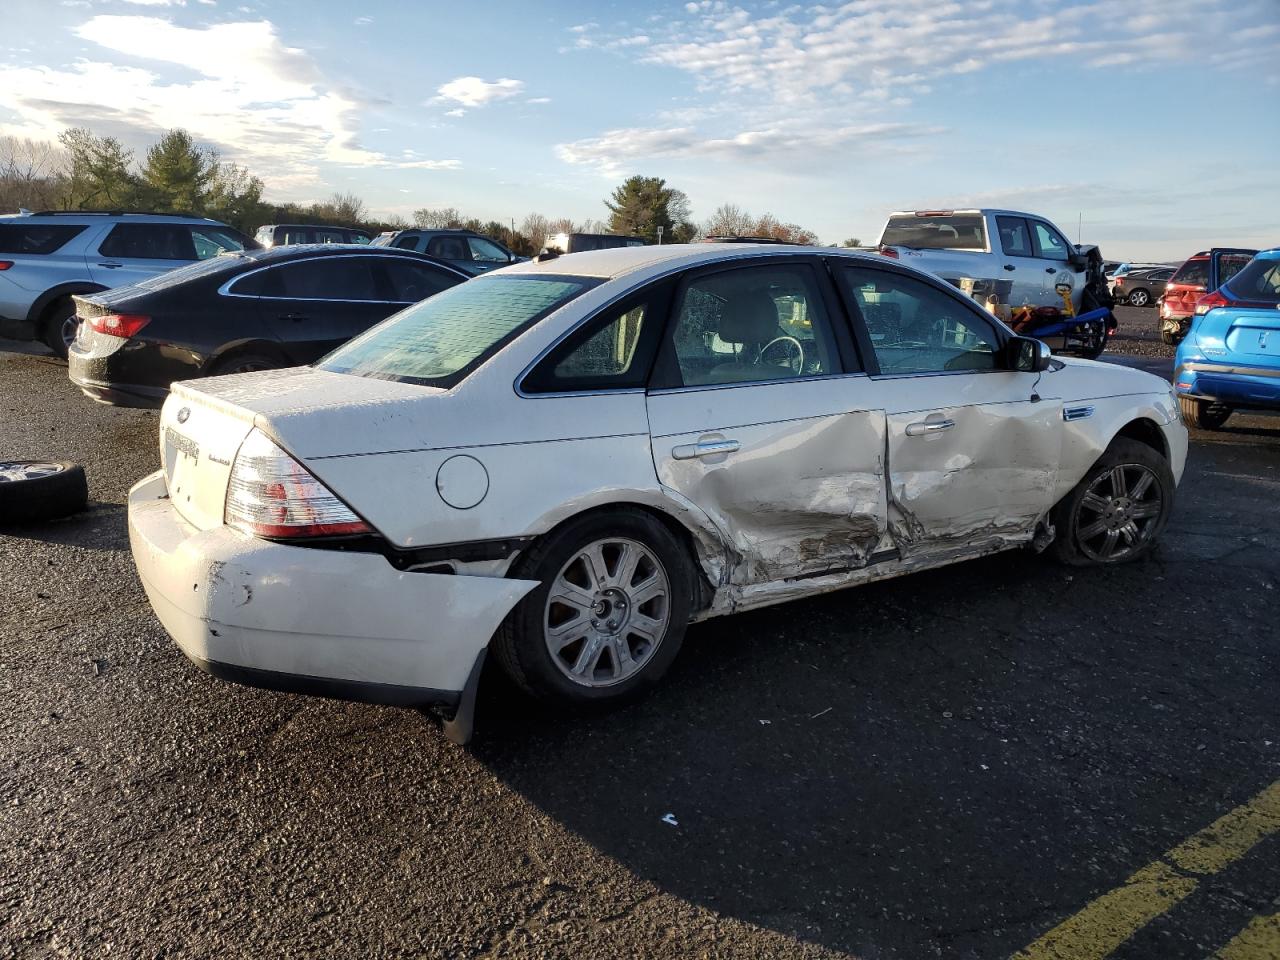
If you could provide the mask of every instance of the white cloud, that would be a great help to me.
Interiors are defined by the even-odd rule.
[[[438,88],[436,102],[455,102],[466,107],[476,108],[518,95],[524,88],[523,81],[507,78],[502,78],[495,81],[487,81],[479,77],[467,76],[454,79]]]
[[[374,22],[372,17],[362,16],[357,18],[352,22],[357,26],[365,26]]]
[[[358,95],[330,86],[306,51],[284,45],[270,21],[229,22],[202,27],[182,27],[155,16],[95,16],[74,30],[79,37],[109,52],[59,68],[0,64],[0,106],[16,113],[17,123],[0,125],[0,132],[51,139],[67,126],[82,125],[136,144],[172,127],[182,127],[283,191],[320,184],[319,162],[362,167],[400,167],[381,153],[364,148],[359,141],[359,117],[367,105]],[[191,79],[174,80],[170,64],[197,75]],[[147,63],[146,67],[127,65],[111,54],[121,54]],[[415,164],[440,163],[439,169],[455,169],[458,161],[420,161]]]
[[[528,104],[546,104],[551,102],[551,97],[533,97],[535,98],[530,98],[525,101]]]
[[[463,108],[457,108],[445,112],[445,116],[458,118],[459,117],[465,116],[466,112]]]

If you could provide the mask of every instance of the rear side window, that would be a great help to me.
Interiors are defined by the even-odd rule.
[[[880,241],[882,245],[903,246],[919,249],[966,249],[985,250],[987,245],[983,218],[980,214],[919,216],[912,215],[890,217]]]
[[[1207,259],[1188,260],[1175,272],[1170,282],[1177,284],[1184,284],[1203,287],[1207,285],[1209,263]]]
[[[407,236],[396,239],[393,245],[398,248],[412,250],[418,250],[419,238],[414,236]]]
[[[47,255],[55,252],[76,236],[86,229],[86,225],[62,224],[43,225],[39,224],[0,224],[0,253],[9,254]]]
[[[344,232],[339,229],[317,229],[314,233],[314,239],[312,242],[323,244],[336,243],[343,243],[347,241]]]
[[[433,237],[428,243],[426,252],[431,255],[442,259],[462,261],[471,259],[471,255],[465,238],[460,236]]]
[[[115,226],[99,247],[99,254],[104,257],[126,259],[181,260],[191,261],[197,259],[190,226],[175,224],[156,224],[122,223]]]
[[[997,218],[997,224],[1000,235],[1002,250],[1007,256],[1026,257],[1033,256],[1030,237],[1027,227],[1026,221],[1021,218],[1001,216]]]
[[[240,295],[309,300],[377,301],[386,299],[379,292],[371,263],[364,257],[338,257],[302,261],[275,266],[250,275],[233,285],[231,292]]]
[[[1268,259],[1256,258],[1231,279],[1230,290],[1235,297],[1245,300],[1280,303],[1280,259]]]
[[[592,278],[565,276],[507,276],[497,275],[460,284],[404,310],[334,351],[317,364],[318,369],[384,379],[450,387],[520,332],[600,282]]]

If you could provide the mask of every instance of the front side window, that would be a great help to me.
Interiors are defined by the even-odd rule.
[[[245,242],[239,235],[228,229],[201,226],[191,228],[191,235],[197,260],[206,260],[226,252],[242,252],[245,248]]]
[[[483,237],[468,237],[467,241],[472,259],[476,261],[488,262],[507,263],[510,259],[506,251],[495,243]]]
[[[136,223],[122,223],[115,225],[99,247],[99,254],[104,257],[126,259],[182,260],[190,261],[197,259],[190,227],[178,224]]]
[[[464,238],[460,236],[443,236],[431,238],[428,244],[426,253],[447,260],[462,261],[471,259],[470,251]]]
[[[1036,247],[1036,255],[1041,258],[1062,261],[1067,261],[1069,257],[1069,249],[1066,242],[1057,231],[1040,221],[1032,221],[1033,231]]]
[[[407,258],[389,257],[383,264],[390,288],[390,300],[406,303],[415,303],[461,282],[459,278],[438,268],[409,261]]]
[[[994,327],[966,306],[961,299],[913,277],[857,266],[839,267],[838,274],[842,289],[861,314],[882,374],[910,374],[997,369],[999,342]]]
[[[688,283],[681,295],[672,332],[672,350],[682,386],[688,386],[768,381],[840,372],[832,332],[811,268],[798,265],[778,266],[768,265],[735,269],[697,278]]]
[[[328,355],[316,365],[321,369],[363,376],[449,387],[525,328],[559,308],[600,282],[593,278],[562,276],[504,276],[500,274],[462,283],[398,313]]]

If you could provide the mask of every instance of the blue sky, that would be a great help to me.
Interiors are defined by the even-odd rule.
[[[604,217],[603,197],[629,173],[661,176],[688,194],[698,221],[726,202],[804,225],[830,243],[852,236],[873,241],[892,209],[961,205],[1011,206],[1047,215],[1067,231],[1117,257],[1174,260],[1209,244],[1280,244],[1280,196],[1274,173],[1280,153],[1280,0],[1019,0],[867,0],[821,4],[691,2],[565,3],[493,0],[480,3],[300,0],[7,0],[0,46],[0,134],[50,139],[67,126],[83,125],[142,149],[167,127],[181,126],[267,181],[267,198],[308,200],[352,190],[376,213],[410,215],[414,208],[452,206],[483,219],[521,220],[529,211],[581,220]]]

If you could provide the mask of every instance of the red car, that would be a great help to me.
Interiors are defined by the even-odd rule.
[[[1167,344],[1178,344],[1186,334],[1195,311],[1196,302],[1207,293],[1215,290],[1247,265],[1258,251],[1238,248],[1213,248],[1193,255],[1182,264],[1167,283],[1160,308],[1162,340]]]

